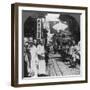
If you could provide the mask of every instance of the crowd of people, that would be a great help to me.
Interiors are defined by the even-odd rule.
[[[31,38],[33,37],[26,38],[28,37],[24,37],[24,76],[35,77],[42,75],[40,76],[45,75],[47,75],[46,71],[46,67],[45,54],[45,50],[43,40],[38,40]]]
[[[60,22],[56,24],[57,28],[53,28],[55,29],[54,31],[56,32],[52,33],[51,33],[53,25],[52,26],[48,26],[50,25],[50,22],[45,22],[46,26],[42,28],[41,33],[41,39],[34,39],[36,34],[35,34],[37,30],[31,29],[32,27],[34,28],[35,27],[35,23],[33,18],[29,17],[30,18],[28,24],[26,23],[25,26],[26,24],[24,39],[24,76],[27,77],[31,77],[46,76],[48,75],[47,71],[47,67],[49,62],[49,58],[50,59],[52,58],[49,56],[54,56],[58,54],[59,57],[58,58],[59,60],[64,62],[65,64],[69,65],[69,68],[76,68],[77,64],[80,65],[80,29],[79,24],[75,18],[71,15],[63,13],[61,13],[59,17]],[[29,27],[27,30],[27,24]],[[33,25],[31,24],[30,23],[33,23]],[[53,21],[52,23],[54,23]],[[55,57],[54,59],[56,59]],[[31,21],[32,19],[32,22]],[[62,25],[64,26],[61,26]],[[31,36],[33,37],[30,37]]]
[[[63,61],[69,64],[71,68],[75,68],[77,64],[80,65],[80,41],[77,43],[76,44],[75,40],[66,40],[66,42],[64,42],[64,39],[61,44],[56,42],[57,43],[53,45],[52,43],[53,47],[53,50],[51,51],[54,51],[54,54],[58,54],[57,53],[61,55],[62,61]]]
[[[74,40],[72,44],[72,45],[69,50],[69,54],[70,60],[69,58],[71,66],[69,67],[76,67],[77,64],[80,65],[80,43],[79,41],[76,45]]]
[[[63,43],[61,44],[50,42],[46,45],[45,45],[43,40],[38,40],[31,38],[33,37],[26,38],[28,37],[24,37],[24,76],[35,77],[42,76],[46,76],[48,75],[47,70],[46,70],[49,58],[49,55],[50,53],[55,54],[59,54],[61,55],[60,59],[61,57],[60,61],[62,58],[62,61],[67,62],[65,63],[69,65],[69,68],[76,68],[77,63],[79,66],[80,64],[80,40],[77,44],[74,40],[67,41],[66,45],[65,42],[61,42]]]

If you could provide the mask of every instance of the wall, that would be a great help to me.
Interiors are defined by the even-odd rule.
[[[85,84],[77,84],[67,85],[63,85],[47,86],[31,87],[18,88],[14,88],[10,86],[11,70],[11,56],[10,58],[11,54],[11,3],[18,2],[34,3],[51,4],[66,5],[82,6],[89,6],[89,10],[90,9],[89,2],[89,0],[0,0],[0,43],[1,41],[0,46],[0,90],[16,90],[16,89],[20,90],[24,90],[24,89],[28,90],[32,89],[30,90],[73,90],[71,89],[76,90],[84,90],[84,89],[88,90],[90,87],[90,82],[89,83]],[[89,77],[90,75],[90,69],[88,75],[89,73]],[[88,49],[89,49],[88,51],[90,50],[90,46]],[[90,33],[90,31],[87,32]],[[90,61],[87,62],[90,63]],[[89,81],[90,81],[90,77],[89,79]],[[90,34],[89,37],[90,39]],[[90,66],[88,67],[90,68]],[[90,20],[90,17],[89,18]],[[90,42],[89,43],[90,45]],[[89,58],[90,60],[90,57]]]

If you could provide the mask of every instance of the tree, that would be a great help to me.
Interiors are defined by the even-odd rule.
[[[62,13],[62,15],[61,13],[59,18],[62,22],[66,21],[68,25],[68,29],[71,33],[71,36],[75,41],[77,44],[79,40],[80,42],[80,28],[78,23],[74,17],[68,14],[66,14]]]

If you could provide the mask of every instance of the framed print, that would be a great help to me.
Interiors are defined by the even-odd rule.
[[[88,66],[87,59],[87,10],[88,12],[87,7],[66,6],[52,5],[32,4],[20,3],[16,3],[11,5],[11,85],[16,87],[23,86],[52,85],[60,84],[81,83],[86,83],[88,79],[87,76],[87,64]]]

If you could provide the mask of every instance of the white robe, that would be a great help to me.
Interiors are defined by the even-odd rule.
[[[30,49],[31,57],[31,72],[34,72],[34,76],[37,77],[38,72],[37,67],[38,58],[37,57],[37,50],[36,46],[32,46]]]
[[[39,60],[39,69],[38,73],[41,74],[46,74],[46,66],[45,59],[43,60]],[[37,54],[42,56],[45,57],[45,53],[44,46],[38,45],[37,48]]]

